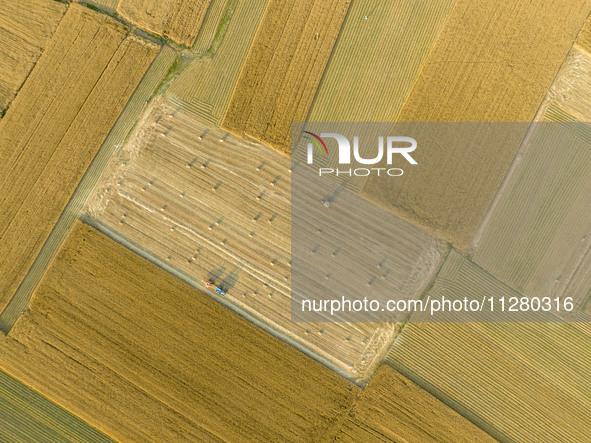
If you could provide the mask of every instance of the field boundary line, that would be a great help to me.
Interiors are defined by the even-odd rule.
[[[343,29],[346,23],[350,13],[351,9],[351,5],[354,0],[352,0],[349,4],[346,12],[340,27],[339,32],[333,46],[332,46],[330,54],[326,62],[323,72],[321,76],[307,112],[305,122],[307,123],[311,114],[318,97],[318,94],[325,80],[325,77],[331,62],[333,59],[334,54],[340,40],[341,40],[343,33]]]
[[[397,342],[402,335],[404,329],[411,319],[413,312],[409,312],[404,320],[400,324],[398,330],[395,334],[393,339],[392,339],[374,372],[367,377],[367,383],[369,383],[379,368],[381,364],[388,364],[388,359],[391,352],[394,348]],[[433,287],[453,247],[449,242],[445,251],[442,255],[437,270],[434,272],[432,277],[427,284],[417,300],[424,300],[426,295]]]
[[[206,293],[203,289],[203,285],[183,272],[178,270],[113,230],[96,219],[84,214],[80,220],[146,260],[164,270],[233,312],[250,323],[301,352],[334,372],[359,387],[363,387],[366,384],[348,374],[343,367],[336,364],[309,345],[305,345],[296,340],[288,333],[284,331],[277,325],[264,322],[244,309],[221,296],[216,296],[210,291]]]
[[[518,443],[506,435],[501,431],[456,400],[411,370],[389,358],[385,360],[386,364],[413,382],[464,418],[497,440],[502,443]]]
[[[50,263],[65,239],[75,221],[80,215],[88,198],[114,155],[134,126],[128,127],[127,122],[135,114],[134,123],[141,114],[147,101],[152,95],[162,77],[149,75],[153,67],[158,68],[157,59],[167,50],[167,46],[162,46],[160,50],[144,74],[123,110],[79,183],[39,253],[16,291],[0,315],[0,330],[7,334],[14,325],[22,313],[26,312],[33,293],[35,289],[42,279]],[[141,107],[135,105],[144,103]],[[164,75],[168,67],[164,71]]]
[[[502,181],[477,230],[472,239],[470,248],[477,248],[485,228],[505,189],[510,178],[513,174],[516,167],[520,162],[521,158],[530,135],[532,131],[532,125],[535,126],[535,123],[540,121],[540,118],[545,111],[548,104],[549,94],[563,69],[569,60],[569,56],[577,44],[578,37],[586,22],[591,19],[591,11],[579,29],[573,42],[564,59],[553,77],[549,87],[539,105],[536,111],[533,121],[529,123],[529,128],[523,140],[512,161],[511,165],[507,171]]]
[[[472,238],[471,245],[467,246],[471,250],[476,249],[492,215],[507,188],[512,177],[521,163],[521,159],[528,148],[529,143],[528,143],[536,125],[534,121],[529,123],[529,126],[514,156],[510,166],[504,176],[502,181],[484,215],[475,234]]]

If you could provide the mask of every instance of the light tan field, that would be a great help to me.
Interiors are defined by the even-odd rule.
[[[120,15],[139,27],[162,36],[167,36],[177,42],[188,46],[192,46],[197,36],[211,0],[175,0],[171,1],[149,0],[120,0],[117,6],[117,11]]]
[[[398,298],[417,298],[435,271],[444,250],[444,245],[410,224],[384,211],[374,211],[372,205],[357,196],[354,201],[340,200],[330,208],[334,211],[343,211],[334,217],[335,225],[318,230],[317,220],[321,220],[326,209],[320,202],[331,190],[319,188],[305,190],[310,209],[301,225],[291,218],[291,166],[288,158],[268,148],[241,140],[222,130],[210,127],[168,104],[156,105],[141,123],[98,189],[96,198],[91,199],[88,210],[92,222],[115,233],[149,254],[155,260],[179,272],[181,277],[201,288],[201,280],[211,278],[229,287],[228,295],[220,300],[237,310],[246,312],[271,328],[275,333],[304,347],[312,354],[330,362],[348,376],[362,380],[371,374],[397,331],[396,325],[380,323],[296,323],[292,321],[291,296],[291,232],[298,229],[301,234],[299,259],[305,257],[305,267],[320,283],[305,288],[307,294],[319,299],[324,294],[358,294],[361,281],[367,296],[389,294]],[[372,232],[363,231],[367,225],[377,226]],[[351,258],[350,251],[358,251],[363,255]],[[398,322],[404,319],[391,317],[392,321]],[[355,234],[355,229],[361,229],[362,235]]]
[[[223,127],[241,136],[247,135],[263,142],[286,154],[290,153],[290,131],[292,122],[305,120],[348,9],[350,0],[304,0],[270,0],[241,72],[222,123]]]
[[[521,316],[525,322],[463,322],[421,323],[421,315],[413,315],[389,352],[386,362],[419,385],[447,403],[501,441],[556,442],[584,442],[591,431],[591,396],[591,381],[588,376],[588,364],[591,358],[591,337],[574,325],[552,321],[557,319],[546,313],[530,313]],[[468,298],[520,296],[516,292],[453,250],[449,255],[427,295],[461,299]],[[509,318],[507,311],[499,318]]]
[[[336,441],[351,442],[447,442],[451,443],[464,442],[472,442],[476,443],[497,441],[446,405],[387,365],[382,365],[362,392],[348,415],[336,437]]]
[[[591,122],[591,78],[591,52],[578,43],[584,43],[584,39],[579,36],[574,46],[570,51],[545,98],[536,117],[537,121],[574,121]]]
[[[84,173],[158,50],[158,46],[131,35],[126,38],[127,29],[113,19],[72,3],[49,45],[0,124],[0,185],[4,191],[0,195],[0,275],[0,307],[4,307],[18,286],[40,250]]]
[[[8,336],[0,336],[1,368],[118,441],[317,441],[351,405],[359,389],[332,371],[246,321],[214,301],[90,227],[78,222],[35,293],[30,312],[21,317]]]
[[[230,8],[236,0],[228,1],[220,19],[215,15],[208,15],[203,27],[210,32],[200,34],[194,48],[198,55],[179,75],[166,92],[167,96],[186,111],[213,125],[219,125],[225,113],[241,68],[264,12],[266,3],[258,0],[242,0],[237,2],[234,9]],[[215,30],[212,36],[211,27]]]
[[[18,2],[9,1],[3,2],[0,11],[0,118],[29,74],[57,27],[66,9],[66,5],[57,2],[44,0],[23,0]]]
[[[352,2],[306,121],[327,122],[341,122],[364,121],[387,122],[395,121],[441,28],[453,7],[455,0],[448,0],[433,2],[418,2],[411,0],[388,2],[377,0],[361,0]]]
[[[529,122],[533,119],[545,95],[591,9],[591,0],[562,0],[550,3],[544,0],[528,0],[517,4],[511,0],[493,1],[485,0],[458,0],[422,69],[421,73],[401,111],[398,120],[409,122]],[[486,140],[478,146],[467,145],[466,149],[456,149],[454,145],[417,148],[415,152],[419,166],[405,172],[404,180],[387,183],[375,177],[369,177],[364,188],[365,195],[416,223],[434,231],[460,248],[467,248],[522,142],[517,138],[501,144],[494,140]]]
[[[527,296],[573,297],[576,309],[580,310],[587,301],[591,283],[591,221],[588,214],[591,203],[591,127],[576,121],[591,121],[591,55],[578,47],[574,47],[548,93],[537,120],[542,122],[531,128],[527,140],[522,146],[514,163],[474,241],[474,259],[499,278]]]

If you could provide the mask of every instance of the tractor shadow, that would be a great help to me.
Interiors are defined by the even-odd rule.
[[[208,273],[209,280],[210,280],[214,282],[219,282],[221,278],[226,271],[226,270],[225,266],[222,266],[218,268],[213,270]]]
[[[224,265],[209,272],[208,275],[209,279],[222,286],[226,291],[233,288],[236,284],[239,279],[239,275],[238,272],[242,266],[236,268],[231,271],[224,277],[224,275],[226,272],[226,268]]]
[[[220,282],[222,286],[226,291],[232,289],[235,285],[239,278],[239,275],[236,269],[234,270],[233,270],[225,277]]]

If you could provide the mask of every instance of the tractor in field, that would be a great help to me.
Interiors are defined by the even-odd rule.
[[[228,292],[223,288],[221,284],[217,285],[212,279],[206,281],[204,280],[203,282],[206,288],[212,290],[218,294],[225,296]]]

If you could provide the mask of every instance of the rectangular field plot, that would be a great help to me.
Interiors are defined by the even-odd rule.
[[[387,357],[387,363],[478,425],[500,441],[557,442],[573,442],[586,441],[591,431],[591,381],[588,375],[591,345],[591,338],[568,323],[416,323],[411,321],[405,327]]]
[[[52,230],[50,234],[22,282],[10,301],[0,315],[0,329],[7,333],[21,314],[26,311],[34,289],[42,277],[49,263],[61,245],[71,228],[82,212],[85,204],[113,155],[123,143],[137,122],[155,90],[166,74],[176,55],[175,51],[168,46],[163,46],[158,54],[151,64],[100,148]]]
[[[93,428],[78,418],[15,379],[3,371],[0,371],[0,439],[5,442],[13,441],[18,442],[30,441],[41,442],[73,441],[113,442],[110,438]]]
[[[30,311],[22,316],[7,336],[0,336],[0,367],[118,441],[322,441],[321,437],[350,406],[360,389],[327,368],[253,325],[198,291],[90,227],[78,222],[37,288]],[[83,441],[100,441],[91,435]]]
[[[573,43],[591,8],[590,0],[561,0],[550,4],[543,0],[532,0],[516,5],[514,1],[458,0],[432,50],[424,63],[420,74],[401,110],[398,122],[532,122],[546,93]],[[410,220],[435,231],[461,249],[468,247],[497,191],[522,141],[498,145],[493,141],[466,151],[441,149],[436,145],[416,149],[416,155],[423,155],[421,174],[409,174],[403,188],[386,189],[380,179],[368,177],[364,189],[364,194]]]
[[[0,275],[0,307],[4,308],[5,304],[16,290],[40,250],[87,168],[160,47],[133,35],[126,37],[128,29],[114,20],[77,4],[72,4],[58,28],[53,38],[4,118],[0,122],[0,185],[4,191],[0,195]]]
[[[0,118],[20,88],[52,36],[65,12],[66,6],[57,2],[41,0],[23,0],[18,2],[11,1],[3,2],[0,11]]]
[[[576,121],[588,121],[591,117],[591,96],[588,89],[591,85],[591,58],[586,52],[574,48],[549,92],[538,118],[543,121],[533,125],[495,201],[474,240],[474,259],[493,274],[527,296],[573,297],[576,309],[584,308],[591,287],[591,220],[589,216],[591,205],[591,126]]]
[[[574,46],[580,48],[588,52],[591,52],[591,19],[588,18],[578,35]]]
[[[307,121],[328,122],[374,121],[379,122],[395,121],[405,100],[409,93],[429,52],[455,1],[419,2],[412,0],[385,2],[378,0],[361,0],[352,2],[309,114]]]
[[[183,108],[186,112],[212,124],[218,125],[222,119],[228,105],[242,65],[265,9],[265,3],[258,0],[240,0],[235,5],[235,0],[229,0],[222,13],[222,17],[218,19],[213,15],[208,16],[204,25],[208,30],[211,26],[209,19],[215,22],[215,34],[209,38],[200,36],[194,49],[198,55],[179,75],[170,86],[166,93],[174,102]]]
[[[381,442],[386,441],[399,442],[471,442],[476,443],[497,441],[443,403],[387,365],[382,365],[374,375],[357,400],[349,415],[345,420],[336,437],[336,441],[349,442]]]
[[[120,0],[88,0],[87,3],[95,6],[102,10],[107,12],[111,14],[112,13],[116,12],[116,10]]]
[[[267,325],[284,339],[290,340],[354,378],[362,379],[372,372],[397,330],[395,324],[293,323],[291,308],[291,166],[288,158],[268,148],[243,141],[222,130],[209,127],[168,104],[156,104],[134,134],[98,189],[96,198],[88,204],[90,222],[134,245],[164,266],[172,268],[184,279],[201,288],[202,279],[212,279],[228,288],[228,294],[219,300]],[[339,276],[344,271],[348,274],[344,286],[367,269],[363,279],[380,281],[374,285],[395,296],[417,298],[438,264],[444,246],[410,224],[391,216],[390,235],[382,239],[387,245],[404,236],[404,242],[395,247],[380,249],[382,256],[365,247],[363,237],[350,239],[344,226],[364,226],[365,215],[356,211],[352,218],[343,217],[335,227],[327,227],[325,234],[315,232],[312,238],[321,241],[319,255],[328,254],[332,258],[323,265],[324,272]],[[346,254],[329,254],[351,241],[354,247],[367,251],[362,257],[367,262],[347,262]],[[325,209],[318,194],[318,204],[312,206],[311,221]],[[311,286],[304,289],[312,293],[319,289]]]
[[[386,309],[387,303],[393,300],[400,302],[417,299],[421,295],[438,267],[445,248],[444,243],[435,239],[424,231],[347,189],[345,184],[323,177],[303,163],[293,162],[291,182],[291,293],[292,319],[296,321],[317,322],[381,322],[402,323],[409,313]],[[339,310],[338,314],[325,310],[324,305]]]
[[[154,0],[119,0],[117,11],[120,15],[139,27],[162,36],[167,36],[177,42],[187,46],[192,46],[197,36],[211,0],[170,0],[166,1]]]
[[[287,0],[270,0],[239,77],[222,123],[223,127],[239,135],[247,135],[263,142],[289,155],[290,139],[290,127],[292,122],[305,120],[349,6],[350,0]]]

